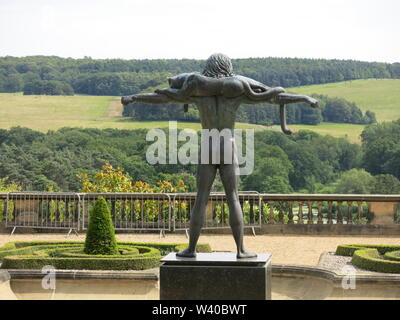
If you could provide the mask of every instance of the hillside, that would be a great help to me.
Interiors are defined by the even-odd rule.
[[[357,80],[301,87],[291,88],[290,91],[303,94],[309,95],[313,93],[326,95],[332,97],[340,97],[352,102],[355,102],[360,109],[364,111],[368,110],[375,112],[378,122],[391,121],[400,118],[400,79],[367,79],[365,80]]]

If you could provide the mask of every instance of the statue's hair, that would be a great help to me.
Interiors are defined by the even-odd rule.
[[[207,59],[206,64],[202,73],[205,76],[216,78],[227,77],[233,76],[233,67],[231,61],[229,57],[225,55],[220,53],[215,53],[217,54],[213,54]]]

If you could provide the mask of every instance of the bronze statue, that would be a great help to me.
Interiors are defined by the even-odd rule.
[[[318,101],[308,96],[289,94],[281,87],[271,88],[261,83],[249,78],[233,74],[233,69],[230,58],[222,54],[213,54],[208,59],[202,74],[198,73],[181,74],[169,79],[170,88],[156,90],[153,94],[139,94],[122,97],[120,102],[127,104],[136,101],[155,104],[168,103],[196,104],[199,111],[201,124],[203,129],[216,129],[220,131],[228,128],[232,133],[232,141],[237,108],[242,104],[271,103],[280,105],[280,113],[281,127],[284,133],[289,134],[293,133],[286,127],[285,104],[297,102],[307,102],[313,107],[318,107]],[[176,255],[183,257],[196,257],[196,245],[202,228],[206,207],[213,182],[218,169],[224,187],[229,208],[229,221],[237,249],[237,258],[248,258],[253,257],[257,255],[246,250],[243,244],[243,215],[238,196],[238,164],[234,143],[232,143],[233,153],[233,161],[229,163],[199,163],[197,173],[197,194],[190,220],[189,239],[189,247]],[[217,152],[222,152],[223,146]]]

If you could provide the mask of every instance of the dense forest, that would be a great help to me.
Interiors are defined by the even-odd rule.
[[[54,56],[40,56],[16,57],[0,57],[0,92],[23,92],[27,94],[63,94],[68,95],[74,93],[96,95],[124,95],[137,93],[143,91],[152,91],[154,87],[165,85],[167,76],[189,71],[202,71],[204,60],[183,59],[153,60],[92,59],[88,56],[82,59],[62,58]],[[251,77],[270,86],[278,86],[289,87],[334,82],[357,79],[378,78],[400,78],[400,62],[392,64],[347,60],[302,59],[290,58],[250,58],[246,59],[232,59],[235,73]]]
[[[371,124],[376,122],[376,117],[373,112],[367,111],[363,114],[356,104],[341,98],[332,98],[321,95],[312,95],[319,100],[320,107],[316,109],[311,108],[308,104],[300,103],[290,104],[286,106],[287,114],[287,123],[292,124],[299,124],[316,125],[323,121],[324,122],[361,124]],[[195,104],[185,113],[181,104],[174,104],[158,105],[139,103],[132,103],[124,106],[123,112],[123,116],[131,118],[136,121],[152,121],[169,120],[192,121],[199,121],[199,114]],[[248,105],[244,105],[239,108],[237,112],[236,121],[241,122],[265,125],[279,124],[279,106],[265,103],[266,104]]]
[[[265,193],[288,193],[295,192],[318,193],[400,193],[400,144],[400,120],[393,122],[367,126],[362,135],[362,146],[350,143],[345,139],[319,135],[310,131],[301,131],[289,137],[279,132],[263,130],[255,132],[255,166],[252,174],[241,178],[240,190],[254,190]],[[16,127],[9,130],[0,130],[0,178],[7,178],[7,183],[16,183],[26,190],[80,191],[81,187],[77,174],[87,173],[89,177],[99,171],[106,162],[123,168],[134,181],[142,181],[153,184],[160,180],[175,182],[182,179],[191,191],[195,191],[195,165],[149,165],[146,160],[146,151],[151,142],[146,142],[146,130],[88,129],[68,128],[42,133],[25,128]],[[213,190],[222,190],[221,182],[217,179]]]

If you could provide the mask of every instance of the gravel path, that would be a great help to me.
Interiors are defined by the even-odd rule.
[[[344,256],[338,256],[333,253],[326,253],[326,254],[322,256],[320,262],[319,260],[318,266],[332,270],[338,272],[344,271],[346,266],[350,266],[354,268],[357,271],[365,271],[358,268],[352,265],[351,262],[352,257]]]
[[[339,244],[359,243],[368,244],[400,244],[400,236],[375,237],[367,236],[362,237],[358,236],[307,236],[285,235],[258,235],[256,236],[245,236],[245,245],[247,249],[259,253],[272,253],[272,260],[274,264],[317,265],[321,254],[325,252],[334,252]],[[83,241],[85,237],[84,233],[78,236],[72,234],[67,238],[65,234],[52,234],[47,233],[21,234],[8,235],[10,234],[0,234],[0,246],[9,241],[51,240],[67,240],[71,241],[78,240]],[[184,234],[167,234],[165,238],[160,238],[158,234],[117,234],[117,239],[123,241],[149,242],[172,243],[186,243],[187,240]],[[214,251],[235,251],[235,244],[232,235],[220,235],[202,234],[199,241],[209,243]]]

